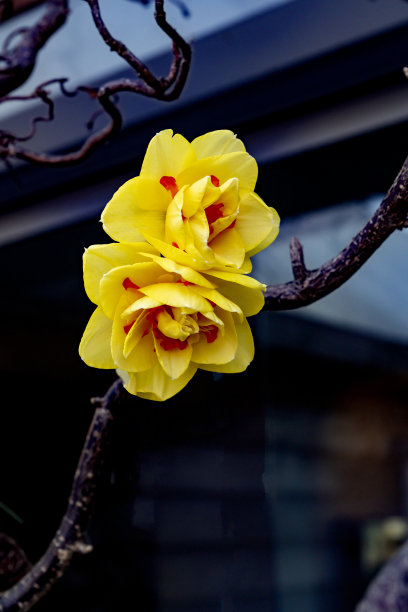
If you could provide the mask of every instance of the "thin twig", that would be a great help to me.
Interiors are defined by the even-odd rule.
[[[117,105],[117,95],[124,92],[138,93],[145,96],[164,101],[171,101],[178,98],[185,84],[191,62],[191,47],[167,21],[162,0],[155,0],[155,19],[158,25],[169,37],[173,43],[173,58],[167,77],[156,77],[124,44],[113,37],[102,20],[98,0],[85,0],[90,7],[94,22],[105,43],[134,69],[139,78],[135,79],[120,79],[106,83],[98,88],[79,87],[76,91],[88,91],[99,105],[101,110],[108,118],[108,123],[97,131],[87,137],[77,150],[63,154],[54,154],[31,151],[20,144],[24,139],[4,131],[0,131],[0,158],[15,158],[43,165],[66,166],[82,161],[100,146],[119,132],[122,126],[122,116]],[[40,97],[49,107],[49,119],[37,118],[32,121],[32,129],[38,121],[50,120],[54,104],[39,85],[34,96]],[[68,95],[63,87],[64,79],[54,79],[60,82],[61,90],[64,95]],[[1,75],[8,71],[8,66],[0,74],[0,87],[1,85]],[[4,97],[4,102],[15,98],[16,97]],[[33,98],[32,94],[25,99]]]
[[[98,399],[100,405],[95,411],[75,474],[67,509],[60,526],[43,557],[33,566],[31,570],[12,587],[0,595],[0,612],[26,612],[41,598],[46,594],[57,580],[62,576],[69,566],[75,554],[85,554],[91,551],[91,547],[83,541],[92,508],[95,491],[101,475],[105,452],[112,427],[113,420],[112,407],[117,404],[123,392],[122,382],[118,379],[112,385],[103,398]]]
[[[336,256],[317,269],[307,271],[304,266],[300,243],[293,241],[291,246],[292,262],[295,280],[283,284],[269,285],[265,292],[265,310],[287,310],[299,308],[310,304],[328,295],[347,281],[367,260],[394,231],[406,227],[408,212],[408,157],[393,184],[377,210],[368,222],[343,250]]]
[[[8,66],[0,71],[0,97],[3,97],[24,83],[30,75],[35,65],[38,52],[45,44],[48,40],[64,23],[69,13],[68,0],[48,0],[46,12],[33,27],[23,29],[19,28],[16,33],[21,35],[19,42],[6,55],[3,49],[3,55],[8,56]],[[14,32],[8,37],[8,41],[15,33]]]

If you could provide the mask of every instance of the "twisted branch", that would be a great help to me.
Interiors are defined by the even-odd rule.
[[[120,41],[111,35],[102,18],[98,0],[84,0],[89,5],[95,25],[102,38],[109,48],[127,62],[137,75],[137,79],[119,79],[104,84],[98,88],[80,87],[74,92],[85,91],[99,104],[101,111],[108,117],[108,123],[96,132],[88,136],[77,150],[64,154],[51,154],[32,151],[21,145],[22,139],[13,134],[0,130],[0,157],[5,160],[15,158],[43,165],[64,166],[71,165],[83,160],[91,154],[95,148],[100,146],[120,131],[122,126],[122,116],[117,106],[117,95],[123,92],[132,92],[163,101],[172,101],[178,98],[186,82],[191,61],[191,47],[167,21],[164,9],[164,0],[155,0],[155,22],[173,42],[173,58],[167,77],[158,77]],[[3,52],[2,60],[6,62],[6,67],[0,71],[0,102],[9,101],[17,97],[6,97],[7,93],[26,80],[34,65],[33,57],[30,64],[31,68],[27,74],[22,69],[17,75],[11,55]],[[48,94],[44,94],[45,84],[41,84],[31,95],[18,97],[18,99],[28,99],[39,98],[49,106],[48,120],[53,119],[53,104]],[[20,32],[23,41],[15,48],[19,51],[26,37],[33,38],[32,29],[27,32]],[[51,36],[52,30],[49,12],[43,20],[47,21],[47,33]],[[50,0],[51,5],[59,5],[63,0]],[[3,81],[11,70],[13,78]],[[32,126],[44,118],[37,118],[32,121]],[[66,79],[56,79],[52,82],[65,82]],[[63,95],[73,95],[68,93],[61,87]]]
[[[84,542],[85,532],[91,511],[96,488],[101,476],[104,457],[113,423],[112,407],[119,403],[123,390],[121,380],[116,380],[103,398],[95,399],[100,405],[95,411],[78,464],[75,474],[67,509],[59,528],[44,555],[32,568],[27,574],[8,590],[0,594],[0,612],[24,612],[29,609],[48,592],[55,582],[62,576],[69,566],[75,554],[88,554],[93,548]]]
[[[408,226],[407,218],[408,212],[408,158],[407,158],[393,184],[377,210],[367,223],[340,253],[317,269],[307,270],[304,263],[303,252],[300,242],[295,238],[291,240],[290,251],[294,280],[283,284],[269,285],[265,292],[265,310],[287,310],[299,308],[310,304],[324,297],[345,283],[367,260],[394,231]]]
[[[25,82],[33,71],[38,53],[48,40],[65,22],[69,12],[68,4],[68,0],[48,0],[46,12],[33,27],[20,29],[10,35],[5,43],[2,54],[2,59],[6,62],[7,66],[0,71],[0,96],[3,97],[16,89]],[[15,34],[20,34],[20,39],[17,45],[9,50],[8,46]]]

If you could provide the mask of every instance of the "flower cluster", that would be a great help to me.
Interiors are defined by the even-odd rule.
[[[97,306],[84,332],[79,349],[82,358],[89,366],[117,370],[128,392],[145,398],[162,401],[173,396],[187,384],[198,368],[220,372],[240,372],[246,369],[254,355],[253,339],[246,317],[259,313],[264,303],[264,285],[246,274],[251,271],[250,257],[271,243],[279,231],[279,218],[275,210],[267,206],[254,192],[257,175],[257,163],[246,151],[243,143],[227,130],[220,130],[200,136],[190,143],[180,135],[166,129],[156,135],[149,144],[139,176],[126,182],[115,194],[102,213],[103,228],[117,242],[92,246],[84,253],[84,282],[87,295]]]

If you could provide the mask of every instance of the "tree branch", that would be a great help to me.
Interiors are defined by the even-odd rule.
[[[9,36],[2,53],[3,61],[6,61],[7,66],[0,71],[0,97],[3,97],[23,84],[31,74],[35,64],[38,51],[44,46],[47,41],[64,23],[69,13],[68,0],[48,0],[46,12],[40,20],[32,27],[19,30],[17,32],[21,37],[19,42],[16,46],[9,50],[6,45],[11,41]]]
[[[356,607],[355,612],[402,612],[408,610],[408,542],[406,542],[392,558],[388,561],[371,582],[363,598]]]
[[[95,99],[109,119],[108,123],[102,128],[88,137],[77,150],[64,154],[52,154],[31,151],[21,145],[22,138],[0,130],[0,157],[4,159],[16,158],[43,165],[64,166],[71,165],[83,160],[91,154],[95,148],[101,145],[119,132],[122,126],[122,116],[117,106],[116,95],[125,92],[137,93],[163,101],[172,101],[178,98],[185,84],[191,62],[191,47],[166,20],[163,0],[155,0],[155,19],[157,24],[169,37],[173,43],[173,60],[166,77],[158,77],[121,42],[112,36],[102,19],[98,0],[85,0],[90,8],[95,25],[104,41],[112,50],[125,60],[136,72],[138,79],[120,79],[106,83],[98,88],[80,87],[75,91],[86,91]],[[39,96],[53,112],[53,104],[49,97],[44,96],[43,86],[39,86],[33,93],[20,99],[31,99]],[[1,78],[9,69],[8,65],[0,73],[0,95],[1,93]],[[15,87],[12,80],[6,93]],[[17,98],[3,97],[0,102]],[[4,54],[4,61],[8,61],[8,55]],[[43,119],[35,118],[33,124]],[[66,79],[55,79],[63,83]],[[61,91],[66,95],[66,91]]]
[[[8,590],[0,594],[0,612],[24,612],[32,607],[42,596],[46,594],[57,580],[62,576],[69,566],[74,555],[89,553],[92,547],[84,543],[84,536],[92,508],[95,492],[102,470],[104,454],[112,427],[113,420],[112,407],[118,404],[123,392],[122,382],[118,379],[112,385],[103,398],[98,398],[94,401],[101,404],[95,411],[75,474],[67,509],[59,528],[44,555],[32,568],[27,574]]]
[[[395,230],[407,227],[408,203],[408,158],[407,158],[393,184],[377,210],[368,222],[343,250],[336,256],[317,269],[308,271],[304,265],[302,248],[297,238],[291,240],[291,256],[294,280],[283,284],[269,285],[265,292],[265,310],[287,310],[299,308],[310,304],[324,297],[345,283],[368,259]]]

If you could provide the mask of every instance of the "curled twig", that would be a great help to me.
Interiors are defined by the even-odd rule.
[[[65,79],[54,79],[53,82],[59,82],[63,95],[75,95],[79,91],[87,91],[100,107],[87,123],[93,125],[95,117],[104,114],[108,119],[108,123],[87,138],[77,150],[64,154],[54,154],[34,152],[18,144],[32,137],[36,123],[53,119],[53,103],[43,90],[45,84],[39,86],[34,94],[24,98],[40,97],[49,107],[49,118],[34,118],[30,135],[26,138],[19,138],[5,131],[0,131],[0,156],[4,158],[15,158],[44,165],[67,166],[83,160],[97,147],[119,132],[122,126],[122,116],[117,105],[119,93],[126,92],[137,93],[160,100],[167,101],[175,100],[180,94],[184,86],[188,73],[191,60],[191,47],[167,21],[162,0],[155,0],[155,19],[158,26],[169,36],[173,44],[173,60],[166,77],[158,77],[121,42],[112,36],[102,19],[98,0],[85,0],[89,6],[95,24],[104,42],[133,68],[137,75],[138,79],[120,79],[106,83],[98,88],[80,87],[73,93],[67,93],[65,86]],[[0,94],[2,78],[9,69],[8,65],[0,74]],[[3,96],[3,101],[22,98]],[[22,34],[22,39],[29,35]]]

